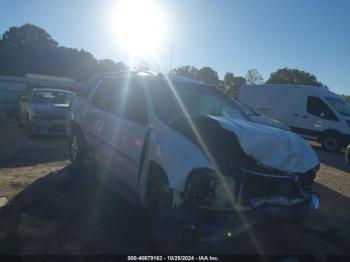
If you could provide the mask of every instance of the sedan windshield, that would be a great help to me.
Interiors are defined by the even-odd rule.
[[[245,119],[237,105],[224,95],[213,87],[202,84],[172,82],[173,86],[172,89],[166,81],[154,80],[149,83],[153,103],[156,113],[161,120],[168,123],[178,117],[185,117],[187,114],[192,117],[209,115],[214,116],[219,116],[238,119]]]
[[[336,111],[345,116],[346,116],[350,117],[350,105],[346,102],[343,100],[339,98],[330,97],[326,97],[326,99]]]
[[[69,104],[72,98],[73,94],[68,92],[60,91],[41,90],[43,91],[35,91],[33,95],[32,102],[34,103],[38,103],[43,104],[41,103],[50,104]]]

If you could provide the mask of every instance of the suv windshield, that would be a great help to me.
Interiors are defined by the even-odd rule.
[[[336,111],[345,116],[346,116],[350,117],[350,105],[346,102],[343,100],[339,98],[330,97],[326,97],[326,99]]]
[[[246,115],[251,116],[258,116],[260,115],[245,105],[241,103],[237,100],[233,100]]]
[[[161,120],[167,123],[178,117],[185,116],[186,111],[191,117],[196,116],[206,116],[204,115],[220,116],[239,119],[245,119],[239,109],[238,105],[234,104],[231,100],[213,87],[202,84],[184,83],[176,82],[172,82],[174,89],[172,90],[166,81],[158,80],[151,80],[149,84],[153,102],[156,113]]]
[[[43,104],[41,103],[50,104],[69,104],[72,98],[73,94],[68,92],[60,91],[41,90],[43,91],[35,91],[33,95],[32,102],[34,103],[38,103]]]

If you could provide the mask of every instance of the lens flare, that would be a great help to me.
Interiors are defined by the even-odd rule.
[[[166,20],[160,8],[156,5],[154,1],[148,0],[121,0],[117,6],[116,11],[113,15],[112,22],[112,29],[115,33],[117,41],[133,56],[138,56],[150,54],[155,52],[163,39],[166,29]]]

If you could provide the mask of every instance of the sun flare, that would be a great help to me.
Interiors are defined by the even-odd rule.
[[[161,10],[153,0],[121,0],[117,6],[116,11],[113,15],[112,24],[112,29],[115,33],[118,42],[128,51],[130,55],[135,56],[148,55],[146,54],[154,53],[160,45],[164,37],[166,26],[166,20]]]

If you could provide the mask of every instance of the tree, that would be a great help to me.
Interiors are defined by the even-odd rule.
[[[350,103],[350,96],[344,95],[342,95],[342,98],[349,103]]]
[[[192,66],[188,65],[184,66],[182,66],[174,69],[169,73],[174,75],[181,76],[191,78],[197,80],[199,80],[199,70],[196,68]]]
[[[238,98],[239,90],[242,85],[246,83],[245,78],[241,77],[235,77],[233,73],[229,72],[227,72],[224,77],[224,84],[226,92],[226,94],[230,97],[234,98]]]
[[[85,81],[95,74],[100,73],[118,71],[127,68],[123,63],[116,63],[112,60],[108,59],[98,61],[92,54],[82,49],[81,50],[59,46],[57,42],[43,29],[30,24],[26,24],[19,27],[12,27],[1,36],[0,43],[0,74],[9,75],[22,76],[28,73],[48,74],[50,75],[71,77],[79,81]]]
[[[296,69],[284,68],[283,69],[279,69],[275,72],[271,73],[270,78],[265,82],[268,84],[282,84],[301,85],[305,85],[318,87],[327,88],[327,86],[317,80],[316,76],[307,72]]]
[[[99,70],[97,71],[102,72],[109,73],[121,71],[128,70],[128,66],[121,62],[115,63],[113,60],[109,59],[102,59],[104,60],[99,60],[98,63]]]
[[[200,80],[208,84],[215,85],[217,85],[219,80],[217,72],[211,68],[207,66],[202,68],[201,68],[198,75]]]
[[[228,88],[233,87],[234,83],[234,74],[230,72],[227,72],[224,77],[224,84],[226,88]]]
[[[262,84],[263,82],[263,78],[261,74],[255,69],[252,69],[248,70],[246,75],[245,78],[247,84]]]

